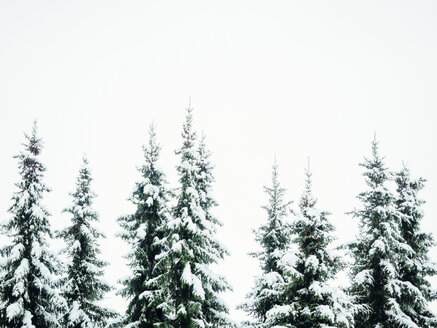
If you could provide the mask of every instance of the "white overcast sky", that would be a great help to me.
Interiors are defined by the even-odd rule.
[[[260,207],[268,201],[261,187],[268,183],[275,152],[280,166],[280,180],[295,204],[301,194],[307,157],[311,157],[314,191],[321,208],[331,212],[340,243],[352,239],[357,229],[357,222],[345,214],[357,205],[356,196],[365,187],[358,162],[370,153],[370,144],[375,130],[388,166],[397,171],[406,160],[414,176],[424,176],[428,181],[422,196],[426,201],[423,227],[437,236],[437,158],[436,154],[437,60],[437,3],[433,1],[204,1],[0,1],[0,216],[5,218],[18,177],[16,160],[11,157],[20,150],[24,131],[30,131],[33,119],[37,119],[45,145],[41,158],[47,167],[46,181],[53,191],[46,197],[45,204],[51,212],[54,229],[66,226],[69,218],[60,211],[71,203],[67,192],[72,191],[83,153],[87,153],[94,175],[95,207],[100,214],[100,227],[109,237],[102,243],[103,257],[111,262],[105,277],[112,283],[128,273],[121,258],[129,249],[113,235],[118,229],[116,218],[133,210],[127,199],[139,175],[135,168],[142,163],[142,144],[146,142],[146,128],[153,120],[158,126],[158,138],[163,147],[161,163],[172,186],[176,186],[174,149],[180,146],[180,131],[190,95],[194,109],[194,123],[199,132],[204,130],[216,165],[214,194],[219,203],[216,214],[225,223],[218,236],[232,253],[217,269],[227,276],[235,291],[224,296],[236,321],[244,316],[233,308],[243,300],[259,270],[256,262],[246,254],[256,247],[251,230],[264,222],[266,215]],[[109,295],[105,303],[123,312],[125,302],[117,296]]]

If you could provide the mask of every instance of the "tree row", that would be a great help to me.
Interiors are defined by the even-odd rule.
[[[118,235],[131,247],[126,257],[131,274],[120,282],[123,287],[117,292],[128,301],[126,312],[121,314],[102,306],[100,302],[112,287],[102,280],[107,263],[101,260],[99,240],[105,236],[95,227],[99,215],[93,208],[94,193],[91,188],[92,177],[86,158],[79,172],[71,205],[64,210],[70,215],[70,224],[63,231],[52,232],[49,211],[42,206],[43,196],[50,191],[43,181],[45,168],[39,160],[42,145],[35,125],[18,156],[20,179],[9,210],[10,218],[1,223],[0,230],[7,240],[0,249],[0,327],[17,328],[52,328],[57,327],[90,328],[110,327],[145,328],[237,327],[219,294],[232,289],[225,277],[214,272],[213,266],[219,264],[228,253],[215,235],[222,222],[211,213],[217,204],[212,195],[213,167],[204,137],[198,138],[192,123],[192,109],[188,108],[182,131],[182,144],[176,152],[179,157],[177,189],[169,187],[164,173],[159,167],[160,148],[154,127],[150,127],[148,144],[144,148],[144,162],[139,168],[140,177],[130,198],[136,211],[117,220],[123,231]],[[334,231],[327,211],[319,210],[312,192],[311,171],[307,168],[305,188],[296,210],[291,209],[292,202],[285,199],[285,189],[280,186],[277,163],[273,165],[271,187],[264,187],[269,199],[266,206],[267,220],[256,232],[255,238],[262,248],[252,255],[259,261],[262,271],[241,307],[252,319],[240,324],[245,327],[275,328],[352,327],[362,328],[415,327],[437,327],[437,319],[428,305],[437,295],[427,278],[437,274],[437,265],[429,259],[429,250],[434,244],[431,234],[423,232],[420,227],[423,214],[418,194],[424,186],[424,178],[412,179],[407,168],[395,173],[386,169],[375,139],[372,144],[372,156],[362,163],[367,189],[358,195],[361,207],[350,212],[360,225],[356,241],[333,249]],[[340,270],[347,270],[350,277],[349,287],[339,287],[334,281]],[[63,239],[66,246],[59,255],[51,251],[50,244],[53,238]],[[348,252],[351,259],[347,264],[343,259],[343,252]],[[67,259],[66,263],[60,260],[60,255]]]

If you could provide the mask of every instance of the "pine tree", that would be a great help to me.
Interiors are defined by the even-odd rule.
[[[205,142],[205,137],[203,134],[199,144],[196,165],[196,187],[199,197],[199,204],[204,213],[205,220],[202,224],[204,227],[205,243],[208,247],[208,250],[213,256],[206,258],[197,265],[205,293],[205,298],[202,305],[202,310],[205,317],[205,321],[209,326],[214,327],[233,326],[234,324],[228,315],[229,311],[227,306],[221,300],[219,293],[232,289],[224,277],[213,273],[210,268],[210,264],[217,263],[218,259],[222,259],[229,253],[224,247],[215,237],[218,228],[224,224],[212,214],[212,209],[218,204],[212,195],[212,185],[215,180],[212,171],[214,167],[210,160],[211,153],[207,148]]]
[[[412,249],[406,244],[401,235],[399,225],[399,214],[395,206],[395,197],[388,188],[389,175],[382,158],[378,155],[378,144],[375,139],[372,144],[372,159],[366,159],[362,165],[366,170],[363,174],[366,178],[368,190],[359,194],[358,198],[362,203],[362,208],[352,212],[353,216],[359,219],[360,231],[356,242],[350,244],[354,263],[351,269],[351,278],[352,282],[350,290],[355,300],[355,327],[360,328],[375,327],[379,328],[400,327],[416,327],[400,306],[400,300],[404,285],[400,279],[400,268],[399,264],[402,258],[412,254]]]
[[[399,302],[401,310],[412,320],[406,327],[437,327],[437,317],[434,315],[429,307],[428,302],[437,299],[437,292],[432,289],[427,277],[433,276],[437,275],[437,268],[436,263],[431,262],[428,255],[430,248],[435,244],[431,234],[421,231],[420,224],[423,217],[423,212],[420,206],[425,202],[418,198],[418,192],[423,189],[425,181],[422,177],[415,180],[410,178],[410,170],[405,167],[394,176],[397,187],[397,193],[396,206],[400,214],[400,221],[401,235],[407,244],[413,251],[401,259],[399,272],[403,288],[402,296]]]
[[[74,200],[72,206],[64,210],[71,215],[71,225],[59,233],[60,237],[64,239],[68,247],[63,251],[69,259],[66,277],[61,278],[63,294],[67,302],[67,310],[63,318],[63,327],[80,328],[91,328],[106,327],[108,319],[116,317],[116,313],[101,306],[97,303],[103,299],[105,293],[112,289],[108,284],[101,280],[107,263],[98,258],[100,253],[98,239],[105,236],[92,225],[98,221],[98,214],[92,207],[93,200],[96,196],[90,188],[92,179],[90,170],[88,166],[88,162],[85,157],[77,179],[75,192],[70,194]]]
[[[36,123],[34,123],[32,134],[26,137],[23,151],[16,157],[19,161],[19,169],[21,181],[16,184],[18,191],[13,194],[13,203],[8,212],[13,216],[1,226],[3,232],[12,238],[12,243],[1,248],[0,253],[3,259],[0,263],[0,323],[3,327],[14,328],[47,328],[60,327],[58,317],[66,302],[60,295],[55,285],[55,276],[59,271],[60,264],[56,257],[50,250],[49,243],[52,237],[51,226],[49,220],[50,214],[41,203],[44,195],[49,189],[43,182],[43,174],[46,169],[38,158],[42,149],[42,141],[37,136],[37,130]]]
[[[262,275],[256,278],[255,285],[253,289],[248,293],[246,303],[240,307],[255,318],[255,322],[251,323],[247,322],[245,325],[259,327],[269,327],[273,326],[267,320],[267,313],[275,306],[279,306],[284,305],[276,286],[284,283],[284,273],[278,262],[290,246],[291,240],[291,228],[286,219],[291,201],[284,200],[286,190],[280,186],[278,175],[278,166],[275,161],[272,170],[272,187],[263,187],[269,198],[269,202],[267,206],[262,207],[267,213],[267,222],[264,224],[255,232],[256,240],[262,248],[262,251],[250,254],[259,260],[262,271]]]
[[[148,147],[143,149],[145,162],[139,169],[141,173],[141,180],[137,182],[131,200],[136,207],[135,213],[118,219],[124,231],[120,236],[129,243],[132,248],[127,257],[133,275],[122,281],[124,286],[120,293],[130,301],[125,316],[122,320],[126,327],[148,328],[166,326],[167,318],[166,296],[163,286],[162,275],[169,269],[164,266],[160,267],[157,255],[166,251],[166,243],[164,237],[164,227],[168,220],[169,210],[168,204],[170,193],[166,186],[165,175],[158,166],[160,147],[157,143],[155,130],[152,124],[149,133],[149,142]]]
[[[215,239],[215,232],[218,222],[209,211],[215,203],[210,194],[210,185],[212,181],[211,168],[206,155],[205,149],[201,147],[200,151],[203,155],[199,157],[198,151],[195,146],[196,140],[196,133],[192,131],[192,109],[188,108],[182,134],[183,142],[181,149],[177,152],[181,157],[181,162],[177,169],[179,176],[180,187],[178,191],[177,202],[172,212],[172,218],[168,223],[166,228],[168,232],[166,237],[170,248],[159,256],[162,265],[167,268],[165,283],[169,296],[169,310],[167,314],[170,319],[169,323],[173,327],[181,328],[202,327],[224,327],[233,325],[227,314],[227,306],[220,301],[218,293],[231,288],[223,277],[212,272],[211,265],[216,264],[225,256],[226,252]]]
[[[330,250],[330,245],[333,240],[332,232],[334,228],[327,218],[329,213],[316,209],[316,199],[312,196],[311,179],[309,168],[306,172],[306,183],[305,190],[299,204],[300,214],[296,215],[292,225],[293,235],[293,247],[289,248],[287,253],[282,256],[279,265],[284,273],[284,282],[277,285],[278,297],[283,305],[275,305],[267,314],[267,323],[269,327],[279,326],[284,327],[305,328],[340,327],[352,327],[353,319],[350,313],[350,301],[342,290],[334,286],[332,281],[341,267],[340,259]]]

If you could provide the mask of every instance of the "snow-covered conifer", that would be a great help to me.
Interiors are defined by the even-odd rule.
[[[342,266],[339,257],[333,254],[330,248],[333,238],[332,233],[334,228],[327,219],[328,213],[317,209],[316,200],[312,195],[311,184],[311,174],[308,168],[306,172],[306,183],[305,190],[299,204],[300,212],[295,218],[292,224],[293,236],[293,244],[281,258],[278,265],[283,271],[283,282],[278,283],[275,289],[278,293],[277,297],[281,300],[281,304],[276,305],[266,313],[268,327],[318,328],[333,327],[352,327],[353,319],[350,310],[350,300],[341,289],[333,285],[333,279]]]
[[[209,252],[214,256],[207,257],[198,262],[199,273],[205,292],[205,298],[203,302],[203,306],[205,318],[205,322],[212,327],[218,327],[232,326],[233,322],[228,315],[229,311],[227,305],[223,303],[219,294],[231,288],[225,278],[213,272],[209,265],[218,262],[218,259],[223,259],[228,253],[224,247],[215,237],[218,227],[223,225],[221,221],[212,213],[212,209],[218,205],[212,194],[212,185],[215,180],[212,171],[214,167],[210,160],[211,155],[205,144],[205,137],[203,134],[199,142],[196,166],[197,172],[196,183],[196,187],[199,197],[199,204],[204,213],[205,221],[199,226],[204,228],[205,240]]]
[[[255,231],[256,240],[260,245],[263,250],[250,254],[258,259],[261,265],[262,273],[255,281],[255,285],[252,290],[248,293],[246,303],[240,306],[256,320],[245,324],[249,326],[264,327],[269,327],[273,326],[267,320],[267,312],[271,310],[274,306],[284,306],[284,300],[279,297],[278,284],[284,284],[283,271],[278,262],[287,250],[291,242],[291,231],[290,226],[286,219],[291,202],[284,200],[286,190],[280,186],[278,175],[278,166],[275,161],[272,170],[272,187],[263,187],[269,198],[268,205],[262,207],[267,213],[267,222]]]
[[[404,289],[399,302],[402,311],[408,316],[411,321],[406,327],[437,327],[437,317],[432,312],[428,303],[437,298],[437,292],[432,288],[427,278],[437,274],[437,268],[436,263],[431,262],[428,255],[429,250],[434,244],[432,234],[421,231],[420,224],[423,217],[423,212],[420,206],[425,202],[417,196],[419,191],[423,189],[425,180],[423,178],[415,179],[411,179],[409,169],[405,167],[394,176],[397,187],[397,195],[396,204],[400,217],[400,222],[401,234],[406,243],[412,248],[413,252],[405,254],[400,261],[400,277]]]
[[[378,144],[375,139],[372,143],[372,158],[366,159],[361,165],[366,169],[364,173],[368,189],[358,195],[358,199],[363,203],[361,208],[352,212],[353,216],[359,219],[359,234],[356,241],[350,244],[354,262],[351,268],[351,286],[350,290],[355,302],[355,326],[359,328],[376,327],[380,328],[399,327],[417,327],[401,307],[399,302],[406,285],[400,279],[400,263],[403,258],[411,256],[413,251],[404,241],[400,233],[399,214],[395,205],[395,196],[388,187],[389,175],[382,158],[378,155]]]
[[[182,148],[176,152],[181,156],[181,163],[177,167],[180,185],[177,196],[177,202],[172,212],[172,218],[167,224],[169,249],[160,255],[161,264],[165,264],[168,269],[166,277],[166,287],[170,297],[168,304],[173,309],[168,313],[169,323],[173,327],[221,327],[234,326],[228,315],[228,310],[218,294],[229,289],[229,285],[224,277],[213,272],[211,265],[216,264],[226,255],[226,251],[215,238],[215,234],[219,221],[211,214],[210,209],[216,204],[211,195],[211,184],[213,180],[211,172],[212,167],[208,159],[208,153],[202,143],[200,148],[196,149],[196,135],[192,128],[192,109],[188,108],[182,134]]]
[[[135,213],[120,218],[119,222],[124,231],[120,236],[131,245],[131,250],[127,256],[129,266],[132,272],[131,276],[122,281],[124,286],[120,294],[127,298],[129,302],[126,313],[122,321],[125,327],[147,328],[165,326],[168,319],[165,314],[169,311],[166,304],[166,293],[162,275],[172,268],[156,265],[160,262],[156,256],[166,250],[164,231],[169,213],[169,192],[164,174],[157,164],[159,157],[160,147],[156,140],[155,130],[152,124],[149,133],[149,140],[148,147],[144,147],[144,158],[145,162],[139,169],[141,176],[141,180],[137,182],[131,200],[136,207]]]
[[[96,195],[90,188],[92,179],[87,159],[83,158],[83,166],[80,168],[76,183],[76,191],[70,194],[73,199],[73,204],[64,211],[71,215],[71,224],[58,234],[67,243],[67,247],[63,252],[67,255],[68,261],[66,276],[61,279],[63,294],[67,302],[67,310],[62,319],[62,326],[68,328],[101,328],[106,326],[109,319],[116,316],[115,312],[100,306],[98,302],[103,299],[105,293],[111,290],[110,286],[102,280],[104,269],[107,263],[98,258],[100,253],[98,239],[105,236],[93,226],[98,220],[98,214],[92,207],[92,202]]]
[[[18,156],[21,181],[16,184],[18,189],[13,196],[13,204],[9,210],[11,218],[2,224],[1,228],[4,233],[11,237],[12,243],[0,248],[2,259],[0,263],[0,326],[11,328],[46,328],[61,327],[58,320],[61,311],[65,305],[65,301],[60,295],[55,285],[56,275],[59,271],[60,264],[55,255],[51,252],[49,243],[52,237],[51,226],[49,220],[50,214],[41,203],[44,195],[49,189],[43,182],[43,174],[46,170],[44,165],[38,159],[43,145],[37,134],[36,122],[34,123],[32,134],[26,136],[26,142],[23,149]]]

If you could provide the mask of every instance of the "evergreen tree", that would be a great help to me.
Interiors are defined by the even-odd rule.
[[[212,171],[214,167],[210,160],[211,153],[206,147],[204,134],[202,136],[199,144],[196,165],[197,174],[196,179],[196,187],[199,197],[199,204],[204,213],[205,219],[202,225],[204,226],[205,244],[208,248],[207,250],[213,255],[199,262],[197,265],[205,294],[205,298],[202,305],[202,311],[205,317],[205,322],[214,327],[232,326],[233,323],[228,316],[228,307],[224,304],[219,295],[219,293],[232,289],[225,278],[217,274],[213,274],[210,268],[210,264],[217,263],[217,259],[223,259],[228,252],[215,237],[217,231],[217,227],[224,225],[219,219],[212,214],[212,209],[218,204],[212,195],[212,185],[215,180]]]
[[[181,157],[181,162],[177,169],[179,176],[180,187],[178,191],[177,202],[172,212],[172,219],[168,223],[166,228],[168,232],[166,237],[170,248],[159,256],[160,264],[167,269],[165,285],[169,295],[169,323],[173,327],[183,328],[200,327],[217,327],[234,326],[227,314],[227,308],[217,294],[231,288],[223,277],[212,272],[211,265],[215,264],[225,256],[226,252],[219,242],[215,240],[215,232],[218,222],[209,211],[215,203],[210,194],[210,185],[212,181],[211,168],[204,145],[199,150],[195,148],[196,134],[192,130],[192,109],[188,108],[182,134],[183,142],[181,149],[177,152]],[[199,158],[198,150],[202,154]]]
[[[415,180],[411,179],[409,169],[405,167],[395,175],[395,181],[397,185],[397,193],[396,205],[400,215],[400,222],[401,234],[406,243],[413,251],[401,259],[400,264],[400,279],[402,280],[403,292],[399,303],[402,310],[411,320],[406,327],[437,327],[437,317],[434,315],[429,307],[428,302],[435,300],[437,297],[437,292],[432,289],[427,277],[437,275],[437,269],[436,263],[431,262],[428,255],[429,250],[434,244],[432,234],[421,231],[420,227],[420,223],[423,217],[423,212],[420,206],[425,202],[418,198],[418,192],[423,189],[425,180],[421,178]]]
[[[353,212],[353,216],[359,219],[360,231],[356,242],[349,244],[354,259],[354,263],[351,269],[351,278],[352,282],[350,290],[355,299],[355,322],[357,328],[375,327],[379,328],[406,327],[416,327],[400,306],[400,299],[405,286],[400,279],[400,263],[403,257],[412,256],[412,249],[406,244],[401,235],[399,224],[399,214],[395,206],[395,197],[388,188],[389,175],[381,157],[378,153],[378,145],[375,139],[372,144],[372,159],[366,159],[362,165],[366,170],[363,174],[366,178],[368,190],[359,194],[358,199],[363,203],[362,208]]]
[[[276,286],[284,283],[284,273],[281,266],[279,265],[279,261],[290,245],[291,241],[291,231],[289,223],[286,222],[286,217],[289,211],[290,201],[285,201],[284,198],[286,190],[280,186],[278,175],[278,165],[275,163],[272,168],[272,187],[263,187],[269,198],[268,205],[262,207],[267,213],[267,222],[260,227],[255,233],[257,241],[263,250],[250,254],[259,260],[262,271],[262,275],[256,278],[254,289],[248,293],[246,303],[240,307],[256,319],[254,323],[246,323],[246,325],[258,327],[271,327],[272,325],[267,320],[267,313],[275,306],[284,305]]]
[[[306,183],[305,190],[299,204],[300,212],[296,217],[292,225],[293,233],[293,247],[289,248],[287,253],[283,255],[278,265],[284,272],[284,282],[278,284],[275,289],[279,292],[277,297],[281,300],[281,304],[275,305],[267,314],[267,327],[319,328],[330,327],[352,327],[353,318],[350,312],[350,302],[347,296],[338,288],[331,284],[337,272],[341,269],[341,261],[329,248],[333,238],[332,233],[334,228],[327,219],[328,213],[317,209],[316,200],[312,195],[311,184],[311,174],[308,168],[306,172]]]
[[[167,321],[166,312],[166,295],[163,289],[163,283],[162,279],[163,273],[169,269],[164,266],[160,268],[157,256],[165,250],[164,228],[168,218],[169,211],[168,204],[170,194],[166,186],[165,176],[157,164],[159,158],[160,148],[156,141],[155,129],[151,125],[149,133],[149,142],[148,147],[143,149],[145,162],[139,169],[141,173],[141,180],[137,182],[131,200],[136,207],[135,213],[118,219],[124,231],[120,236],[129,243],[132,248],[127,257],[133,275],[122,281],[124,286],[120,294],[129,299],[129,303],[125,316],[122,321],[126,327],[147,328],[165,326]]]
[[[59,314],[65,304],[65,300],[61,297],[55,285],[55,276],[59,271],[59,262],[55,256],[50,250],[49,242],[52,238],[52,234],[49,219],[50,214],[41,203],[44,194],[50,190],[43,182],[43,174],[46,170],[44,165],[38,160],[42,147],[42,142],[37,136],[36,122],[34,124],[32,134],[26,137],[24,148],[18,156],[21,181],[16,184],[18,190],[12,197],[13,203],[8,212],[13,216],[1,226],[3,232],[11,237],[12,243],[1,248],[0,253],[3,258],[0,264],[0,326],[11,328],[46,328],[61,327],[58,321]]]
[[[92,328],[105,327],[109,318],[116,317],[116,313],[101,306],[97,303],[103,299],[105,293],[112,289],[108,284],[102,281],[103,271],[107,263],[98,258],[100,253],[98,239],[105,236],[92,225],[98,221],[98,214],[92,207],[92,202],[96,195],[90,188],[92,179],[87,160],[84,157],[77,179],[75,192],[70,194],[74,200],[72,206],[64,210],[71,215],[71,224],[58,234],[66,241],[68,247],[63,251],[68,255],[67,276],[61,279],[63,294],[67,302],[68,307],[62,321],[63,327],[80,328]]]

